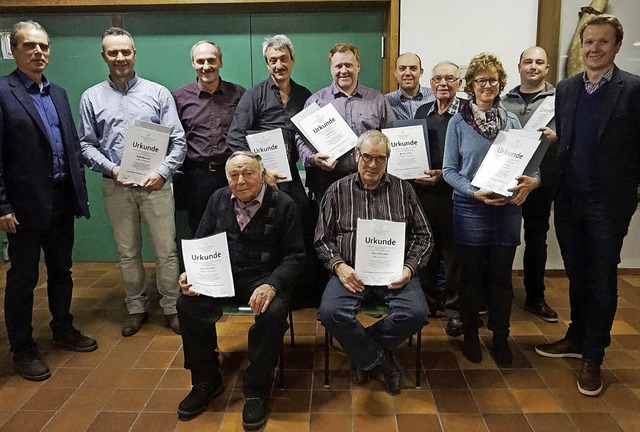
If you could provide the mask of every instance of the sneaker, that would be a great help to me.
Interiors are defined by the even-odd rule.
[[[473,363],[477,364],[481,363],[482,359],[482,353],[481,353],[479,337],[477,333],[474,334],[466,333],[462,345],[462,352],[463,356]]]
[[[216,385],[206,382],[194,384],[191,391],[180,403],[177,410],[178,418],[182,420],[193,418],[205,411],[211,401],[224,392],[224,386],[220,380]]]
[[[173,313],[175,314],[171,314],[165,315],[165,322],[174,333],[179,334],[180,334],[180,327],[177,313]]]
[[[601,375],[601,370],[599,365],[592,361],[583,359],[582,364],[577,383],[577,386],[580,393],[587,396],[596,396],[601,393],[603,386]]]
[[[122,336],[127,337],[131,336],[137,333],[141,328],[143,323],[148,320],[148,315],[147,311],[142,313],[137,313],[131,314],[123,321],[122,326]]]
[[[478,314],[480,315],[484,315],[488,314],[489,309],[487,304],[483,304],[479,307]]]
[[[547,322],[553,323],[558,321],[558,314],[543,300],[538,302],[532,303],[529,302],[525,303],[524,310],[534,314],[539,318]]]
[[[352,362],[351,370],[352,378],[355,383],[360,386],[365,386],[369,381],[369,371],[359,368]]]
[[[88,352],[95,351],[98,347],[97,341],[94,339],[84,335],[78,330],[74,328],[62,334],[54,333],[53,336],[53,344],[61,346],[77,352]]]
[[[246,398],[242,414],[242,423],[244,428],[248,430],[254,430],[259,428],[266,423],[268,411],[268,406],[266,400],[260,397],[252,397],[250,398]]]
[[[498,367],[505,368],[511,367],[513,360],[513,355],[508,344],[508,340],[506,337],[494,336],[493,338],[492,351],[493,357]]]
[[[535,352],[543,356],[553,358],[574,358],[581,359],[582,355],[579,349],[570,341],[566,337],[556,342],[548,344],[543,344],[535,346]]]
[[[377,367],[382,371],[387,388],[388,393],[392,395],[396,395],[400,394],[405,382],[404,370],[398,366],[392,354],[385,354],[385,360]]]
[[[37,351],[33,350],[24,353],[14,354],[13,362],[15,371],[23,378],[30,381],[42,381],[51,377],[51,373],[50,370],[46,364],[40,357]]]
[[[446,335],[450,337],[456,337],[461,336],[464,332],[464,326],[462,320],[458,317],[451,317],[448,321],[445,331]]]

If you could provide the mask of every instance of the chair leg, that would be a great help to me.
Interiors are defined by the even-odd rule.
[[[421,388],[421,371],[422,367],[421,356],[421,328],[416,334],[416,388]]]
[[[324,386],[329,388],[329,343],[331,336],[327,329],[325,327],[324,348]]]
[[[280,389],[284,389],[284,347],[282,347],[280,353],[279,360],[279,364],[278,368],[279,372],[279,381],[278,379]]]
[[[290,333],[290,345],[295,348],[295,342],[294,325],[293,320],[292,311],[290,308],[288,314],[289,319]]]

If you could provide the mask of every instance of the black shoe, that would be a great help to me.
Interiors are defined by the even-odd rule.
[[[77,352],[88,352],[95,351],[98,347],[97,341],[94,339],[84,335],[78,330],[74,328],[64,333],[59,334],[55,333],[53,335],[53,344],[65,347]]]
[[[512,366],[513,359],[513,355],[508,344],[508,340],[507,337],[498,336],[494,336],[493,339],[492,352],[494,360],[499,367],[507,368]]]
[[[131,314],[123,321],[122,326],[122,336],[126,337],[131,336],[137,333],[141,328],[143,323],[148,320],[148,315],[147,311],[142,313],[137,313]]]
[[[392,354],[387,354],[383,363],[380,364],[379,367],[383,374],[387,387],[387,391],[392,395],[397,395],[400,393],[405,381],[404,371],[396,363]]]
[[[33,350],[25,353],[15,354],[13,360],[15,369],[18,374],[25,379],[31,381],[42,381],[51,377],[51,373],[50,370],[46,364],[40,357],[37,351]]]
[[[452,297],[447,299],[443,302],[443,305],[444,309],[454,310],[458,310],[459,308],[459,297],[457,294]]]
[[[177,410],[178,418],[182,420],[193,418],[205,411],[211,401],[224,392],[224,387],[221,381],[215,385],[207,382],[194,384],[191,391],[180,403]]]
[[[477,364],[481,363],[482,359],[482,353],[481,353],[479,337],[477,333],[466,333],[462,345],[462,352],[463,356],[473,363]]]
[[[178,315],[179,314],[176,313],[172,314],[165,315],[165,322],[173,332],[177,334],[181,334],[180,331],[180,327],[179,322]]]
[[[558,316],[556,312],[547,304],[545,300],[537,302],[529,302],[525,303],[524,310],[532,313],[544,321],[553,323],[558,321]]]
[[[259,428],[265,424],[267,419],[268,409],[267,403],[265,399],[260,397],[251,397],[245,399],[242,415],[242,423],[244,428],[248,430],[254,430]]]
[[[458,317],[451,317],[448,321],[445,331],[446,335],[452,337],[456,337],[461,336],[464,332],[464,326],[462,320]]]
[[[351,372],[352,374],[352,378],[355,383],[360,386],[365,386],[369,381],[369,371],[364,370],[359,368],[352,362]]]

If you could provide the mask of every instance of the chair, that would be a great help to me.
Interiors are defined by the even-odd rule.
[[[223,308],[223,314],[231,316],[253,316],[254,314],[250,307],[248,306],[225,305]],[[284,389],[284,349],[281,349],[278,365],[278,384],[281,389]],[[289,308],[288,314],[290,337],[290,345],[295,348],[295,337],[292,310]]]
[[[329,388],[329,352],[330,346],[333,346],[333,337],[325,326],[324,349],[324,386]],[[388,307],[384,305],[380,305],[362,304],[359,310],[360,313],[376,317],[379,316],[388,315],[389,311]],[[415,333],[416,339],[416,388],[421,388],[421,371],[422,367],[421,352],[421,330]],[[408,340],[408,345],[412,347],[413,334]]]

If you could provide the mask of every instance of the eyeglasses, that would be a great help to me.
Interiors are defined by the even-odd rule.
[[[431,81],[435,83],[439,83],[444,79],[445,82],[450,84],[455,82],[459,80],[459,78],[451,75],[443,76],[442,76],[437,75],[433,77],[432,76]]]
[[[481,87],[486,87],[488,83],[491,87],[495,86],[499,83],[499,79],[495,78],[488,78],[490,79],[482,78],[478,78],[480,79],[475,79],[474,81],[477,85]]]
[[[375,161],[377,165],[381,165],[387,161],[387,156],[375,156],[364,153],[360,153],[360,155],[363,161],[368,164],[372,162],[373,161]]]

